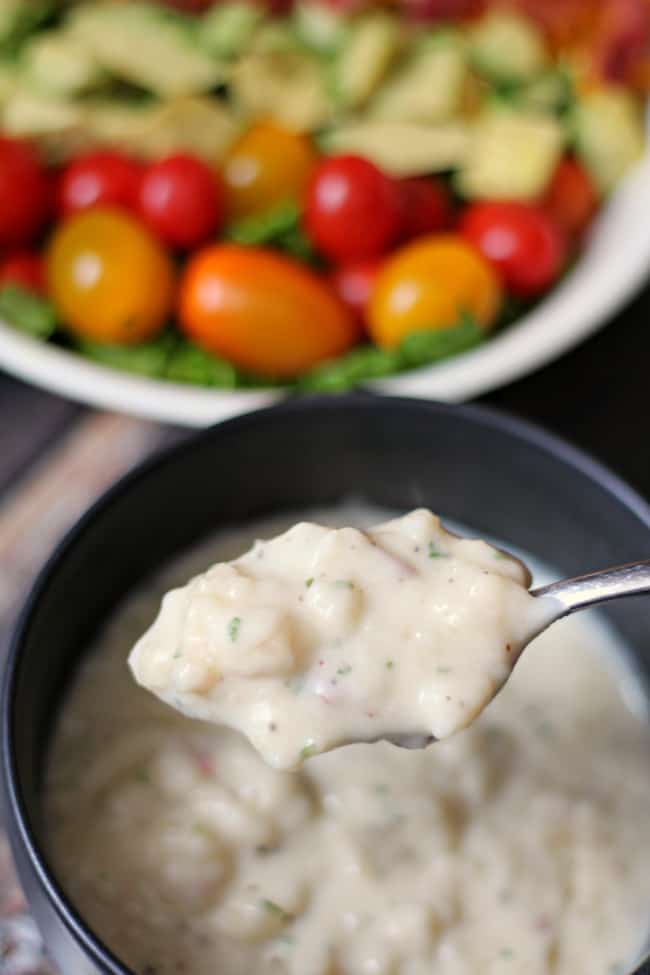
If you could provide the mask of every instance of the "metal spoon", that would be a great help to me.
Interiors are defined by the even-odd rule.
[[[650,560],[643,560],[589,573],[552,583],[529,591],[536,598],[548,600],[548,613],[544,614],[538,627],[531,632],[525,646],[554,622],[579,610],[622,597],[646,594],[650,594]],[[395,733],[385,738],[400,747],[412,749],[425,747],[436,740],[431,736]]]

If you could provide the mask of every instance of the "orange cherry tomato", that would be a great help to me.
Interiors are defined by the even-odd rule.
[[[288,130],[270,122],[261,122],[252,126],[232,147],[224,163],[223,174],[226,190],[226,203],[229,214],[234,218],[250,216],[261,213],[278,204],[300,199],[318,158],[315,148],[306,136]]]
[[[487,329],[493,325],[500,310],[502,295],[498,277],[486,260],[459,236],[449,234],[424,237],[396,252],[383,266],[377,278],[368,308],[368,330],[373,340],[382,347],[392,348],[412,332],[431,330],[445,330],[457,325],[463,313],[471,315],[477,324]]]
[[[120,210],[99,208],[80,213],[62,224],[55,232],[50,242],[46,257],[46,268],[48,291],[68,329],[83,338],[106,343],[134,344],[150,338],[162,328],[172,307],[174,280],[173,266],[166,253],[142,225]]]
[[[355,343],[359,335],[359,329],[349,311],[324,282],[306,268],[270,251],[229,245],[215,245],[202,250],[189,262],[181,283],[179,302],[179,323],[187,336],[209,351],[223,356],[242,368],[277,377],[292,377],[323,360],[339,355]]]

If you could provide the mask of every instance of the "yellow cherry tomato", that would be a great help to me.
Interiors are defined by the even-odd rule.
[[[73,333],[86,339],[108,343],[135,344],[152,337],[163,327],[173,303],[174,271],[170,258],[144,227],[126,213],[116,209],[101,208],[85,211],[64,222],[55,232],[49,244],[46,256],[46,268],[48,291],[66,327]]]
[[[232,147],[224,163],[223,174],[226,190],[226,204],[230,217],[237,218],[259,214],[280,203],[300,199],[318,158],[315,148],[306,136],[288,130],[270,122],[261,122],[252,126]]]
[[[396,346],[407,336],[414,332],[429,330],[445,330],[457,325],[463,313],[469,314],[479,326],[488,329],[495,323],[501,306],[502,294],[498,277],[484,258],[458,235],[449,234],[424,237],[398,251],[386,261],[378,275],[368,307],[368,330],[375,343],[387,349]]]

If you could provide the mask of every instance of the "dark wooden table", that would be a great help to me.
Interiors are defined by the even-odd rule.
[[[108,414],[96,413],[22,384],[0,373],[0,641],[6,638],[17,607],[33,575],[63,531],[110,481],[163,441],[185,435],[182,431]],[[650,286],[605,329],[566,357],[533,375],[483,398],[482,402],[508,410],[539,423],[592,452],[650,498]],[[0,975],[51,975],[52,970],[43,956],[40,940],[12,875],[9,853],[0,828]]]

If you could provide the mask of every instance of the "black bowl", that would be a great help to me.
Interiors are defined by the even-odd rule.
[[[423,504],[451,519],[529,551],[567,575],[645,556],[650,549],[650,508],[617,478],[583,454],[535,428],[507,416],[474,407],[455,407],[419,401],[391,400],[363,395],[292,402],[225,422],[142,465],[107,493],[64,540],[36,583],[16,630],[4,681],[2,705],[2,765],[10,837],[21,881],[50,951],[66,975],[87,975],[92,972],[131,975],[125,967],[96,939],[62,893],[43,854],[40,785],[49,734],[67,682],[94,631],[118,601],[137,582],[177,552],[223,525],[283,509],[327,505],[352,495],[380,506],[406,508]],[[640,681],[650,678],[650,618],[645,600],[613,604],[606,613],[634,653]],[[637,973],[650,975],[648,962]]]

